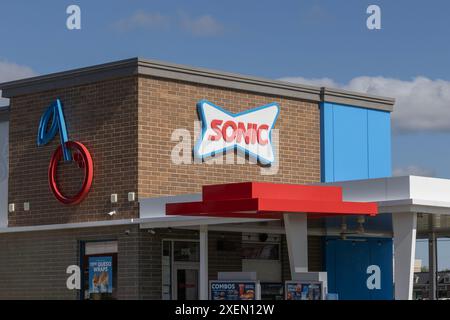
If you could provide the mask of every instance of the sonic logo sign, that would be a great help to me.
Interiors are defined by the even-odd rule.
[[[65,121],[61,101],[58,99],[49,106],[41,117],[38,130],[37,145],[42,146],[48,144],[55,136],[59,131],[60,139],[60,144],[53,154],[52,154],[48,170],[48,179],[50,189],[57,200],[64,204],[79,204],[87,195],[91,186],[93,178],[93,162],[90,154],[88,150],[82,143],[75,141],[69,141],[67,128]],[[58,186],[57,175],[58,165],[63,158],[65,162],[75,161],[78,167],[84,170],[84,176],[81,189],[74,196],[68,196],[63,194]]]
[[[194,149],[195,156],[202,159],[223,152],[230,150],[238,149],[255,158],[263,164],[270,164],[275,160],[271,137],[271,131],[274,126],[279,112],[279,104],[273,103],[255,108],[244,112],[233,114],[210,102],[202,99],[197,105],[198,110],[202,123],[202,134]]]

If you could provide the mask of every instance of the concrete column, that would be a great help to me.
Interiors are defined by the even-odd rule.
[[[307,228],[307,214],[291,213],[293,214],[284,214],[284,220],[286,235],[290,266],[291,274],[292,279],[296,279],[295,274],[299,272],[308,272],[308,251]]]
[[[200,239],[200,257],[199,280],[199,300],[208,300],[209,298],[208,285],[209,287],[208,274],[208,225],[201,225],[199,235]]]
[[[417,213],[392,213],[394,244],[394,273],[395,295],[395,300],[412,300],[415,253],[416,241]]]
[[[429,241],[428,239],[429,247],[429,291],[429,299],[432,300],[437,300],[437,247],[436,236],[433,230],[429,234]],[[430,214],[430,221],[432,221],[432,217]],[[432,229],[432,224],[431,227]]]

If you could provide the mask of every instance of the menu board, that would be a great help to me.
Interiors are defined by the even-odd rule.
[[[284,284],[280,282],[281,283],[276,282],[278,283],[261,283],[261,300],[283,300],[284,298]]]
[[[311,282],[291,281],[287,281],[285,285],[286,300],[322,300],[322,282]]]
[[[211,300],[257,300],[257,282],[255,281],[210,281],[210,296]]]

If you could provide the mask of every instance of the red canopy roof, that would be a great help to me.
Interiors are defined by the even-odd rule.
[[[372,202],[348,202],[342,200],[342,188],[337,186],[321,186],[250,182],[202,186],[202,201],[195,202],[173,203],[166,204],[166,215],[202,216],[256,218],[267,218],[280,219],[284,213],[307,213],[314,216],[347,215],[377,215],[377,204]]]

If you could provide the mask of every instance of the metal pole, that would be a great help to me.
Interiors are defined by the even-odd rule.
[[[434,226],[433,221],[434,223],[433,215],[429,214],[429,224],[430,228],[429,239],[429,300],[436,300],[437,298],[436,290],[437,286],[437,271],[436,273],[437,267],[437,252],[436,235],[434,231]]]
[[[208,225],[201,225],[199,234],[200,238],[200,253],[199,288],[199,296],[200,300],[208,300],[209,296],[208,289]]]

